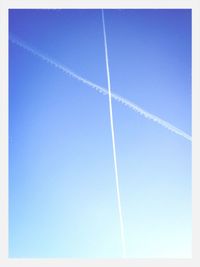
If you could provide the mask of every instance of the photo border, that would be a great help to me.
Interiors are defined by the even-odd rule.
[[[200,193],[199,195],[200,184],[198,175],[199,173],[199,165],[198,158],[200,129],[198,124],[200,111],[200,107],[199,103],[200,95],[199,91],[200,85],[200,76],[199,72],[200,68],[200,10],[198,1],[173,1],[169,0],[151,1],[145,1],[141,0],[133,1],[129,0],[119,1],[110,0],[104,1],[95,0],[91,1],[63,0],[0,0],[0,40],[1,44],[0,49],[0,123],[0,267],[5,267],[9,266],[30,267],[46,266],[50,267],[85,266],[118,266],[157,267],[174,266],[189,267],[200,266],[199,246],[200,233],[199,229],[200,221],[199,213]],[[26,9],[35,8],[51,9],[64,8],[125,8],[158,9],[172,9],[177,8],[182,9],[187,8],[192,9],[192,198],[193,238],[192,244],[193,246],[192,252],[193,256],[192,259],[121,259],[105,260],[101,259],[97,260],[75,259],[14,259],[8,258],[8,196],[8,44],[8,10],[12,8],[28,8]]]

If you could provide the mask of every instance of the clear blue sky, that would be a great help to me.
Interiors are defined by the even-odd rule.
[[[91,88],[67,75],[16,45],[10,42],[9,54],[9,257],[25,257],[104,258],[118,258],[122,256],[113,161],[108,99]],[[137,258],[178,258],[191,257],[192,224],[191,219],[191,142],[173,133],[113,100],[113,111],[123,216],[128,257]],[[105,10],[105,16],[112,91],[125,97],[152,113],[166,120],[191,135],[191,10],[139,10]],[[9,29],[12,34],[84,77],[102,86],[107,87],[101,10],[9,10]]]

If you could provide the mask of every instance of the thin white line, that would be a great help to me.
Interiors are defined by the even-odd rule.
[[[16,45],[17,45],[22,48],[29,52],[38,57],[47,63],[62,71],[66,74],[80,81],[85,84],[86,84],[100,93],[104,95],[108,95],[108,91],[104,88],[81,76],[77,74],[68,68],[64,66],[52,59],[39,52],[12,35],[11,33],[9,36],[9,40]],[[148,119],[152,120],[157,123],[174,133],[190,141],[192,141],[192,137],[180,129],[171,124],[159,117],[145,110],[134,103],[114,93],[111,93],[112,98],[124,105]]]
[[[108,54],[107,43],[105,25],[104,15],[104,11],[102,8],[102,12],[103,32],[104,38],[105,56],[106,64],[107,78],[108,88],[109,106],[110,122],[112,138],[113,155],[115,174],[116,185],[117,195],[118,209],[119,213],[120,223],[120,229],[122,245],[122,249],[123,257],[126,257],[126,247],[125,242],[124,225],[122,213],[121,201],[120,197],[119,182],[118,168],[117,164],[116,151],[115,139],[114,126],[113,120],[112,103],[111,87],[110,76],[109,66],[108,59]]]

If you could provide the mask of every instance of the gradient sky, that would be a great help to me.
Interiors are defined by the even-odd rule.
[[[120,258],[122,254],[114,172],[109,114],[108,96],[104,96],[93,89],[69,76],[16,45],[10,42],[9,53],[9,257],[42,257],[89,258]],[[122,207],[125,229],[127,256],[133,258],[184,258],[191,257],[192,226],[191,221],[191,142],[173,133],[113,100],[113,111]],[[105,16],[112,91],[130,100],[152,113],[166,120],[191,135],[191,10],[133,10],[105,10]],[[84,77],[102,86],[107,87],[104,47],[101,10],[9,10],[9,29],[11,33],[46,55],[54,59]]]

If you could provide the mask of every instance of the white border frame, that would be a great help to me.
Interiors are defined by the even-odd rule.
[[[199,246],[200,234],[199,227],[200,223],[199,208],[200,198],[199,189],[200,183],[198,177],[198,158],[199,144],[198,139],[200,132],[198,125],[200,104],[199,106],[200,95],[198,91],[200,85],[200,9],[198,4],[199,0],[177,0],[163,0],[157,1],[151,0],[122,0],[118,1],[110,0],[92,0],[43,0],[1,0],[0,3],[0,267],[5,267],[9,266],[30,267],[46,266],[50,267],[97,266],[116,266],[159,267],[172,266],[191,267],[200,266]],[[193,181],[192,188],[193,192],[192,196],[193,202],[193,256],[191,260],[177,259],[143,259],[131,260],[127,259],[113,260],[103,260],[49,259],[9,259],[8,256],[8,10],[11,8],[98,8],[186,8],[192,8],[192,115],[192,159],[193,157],[192,165]]]

